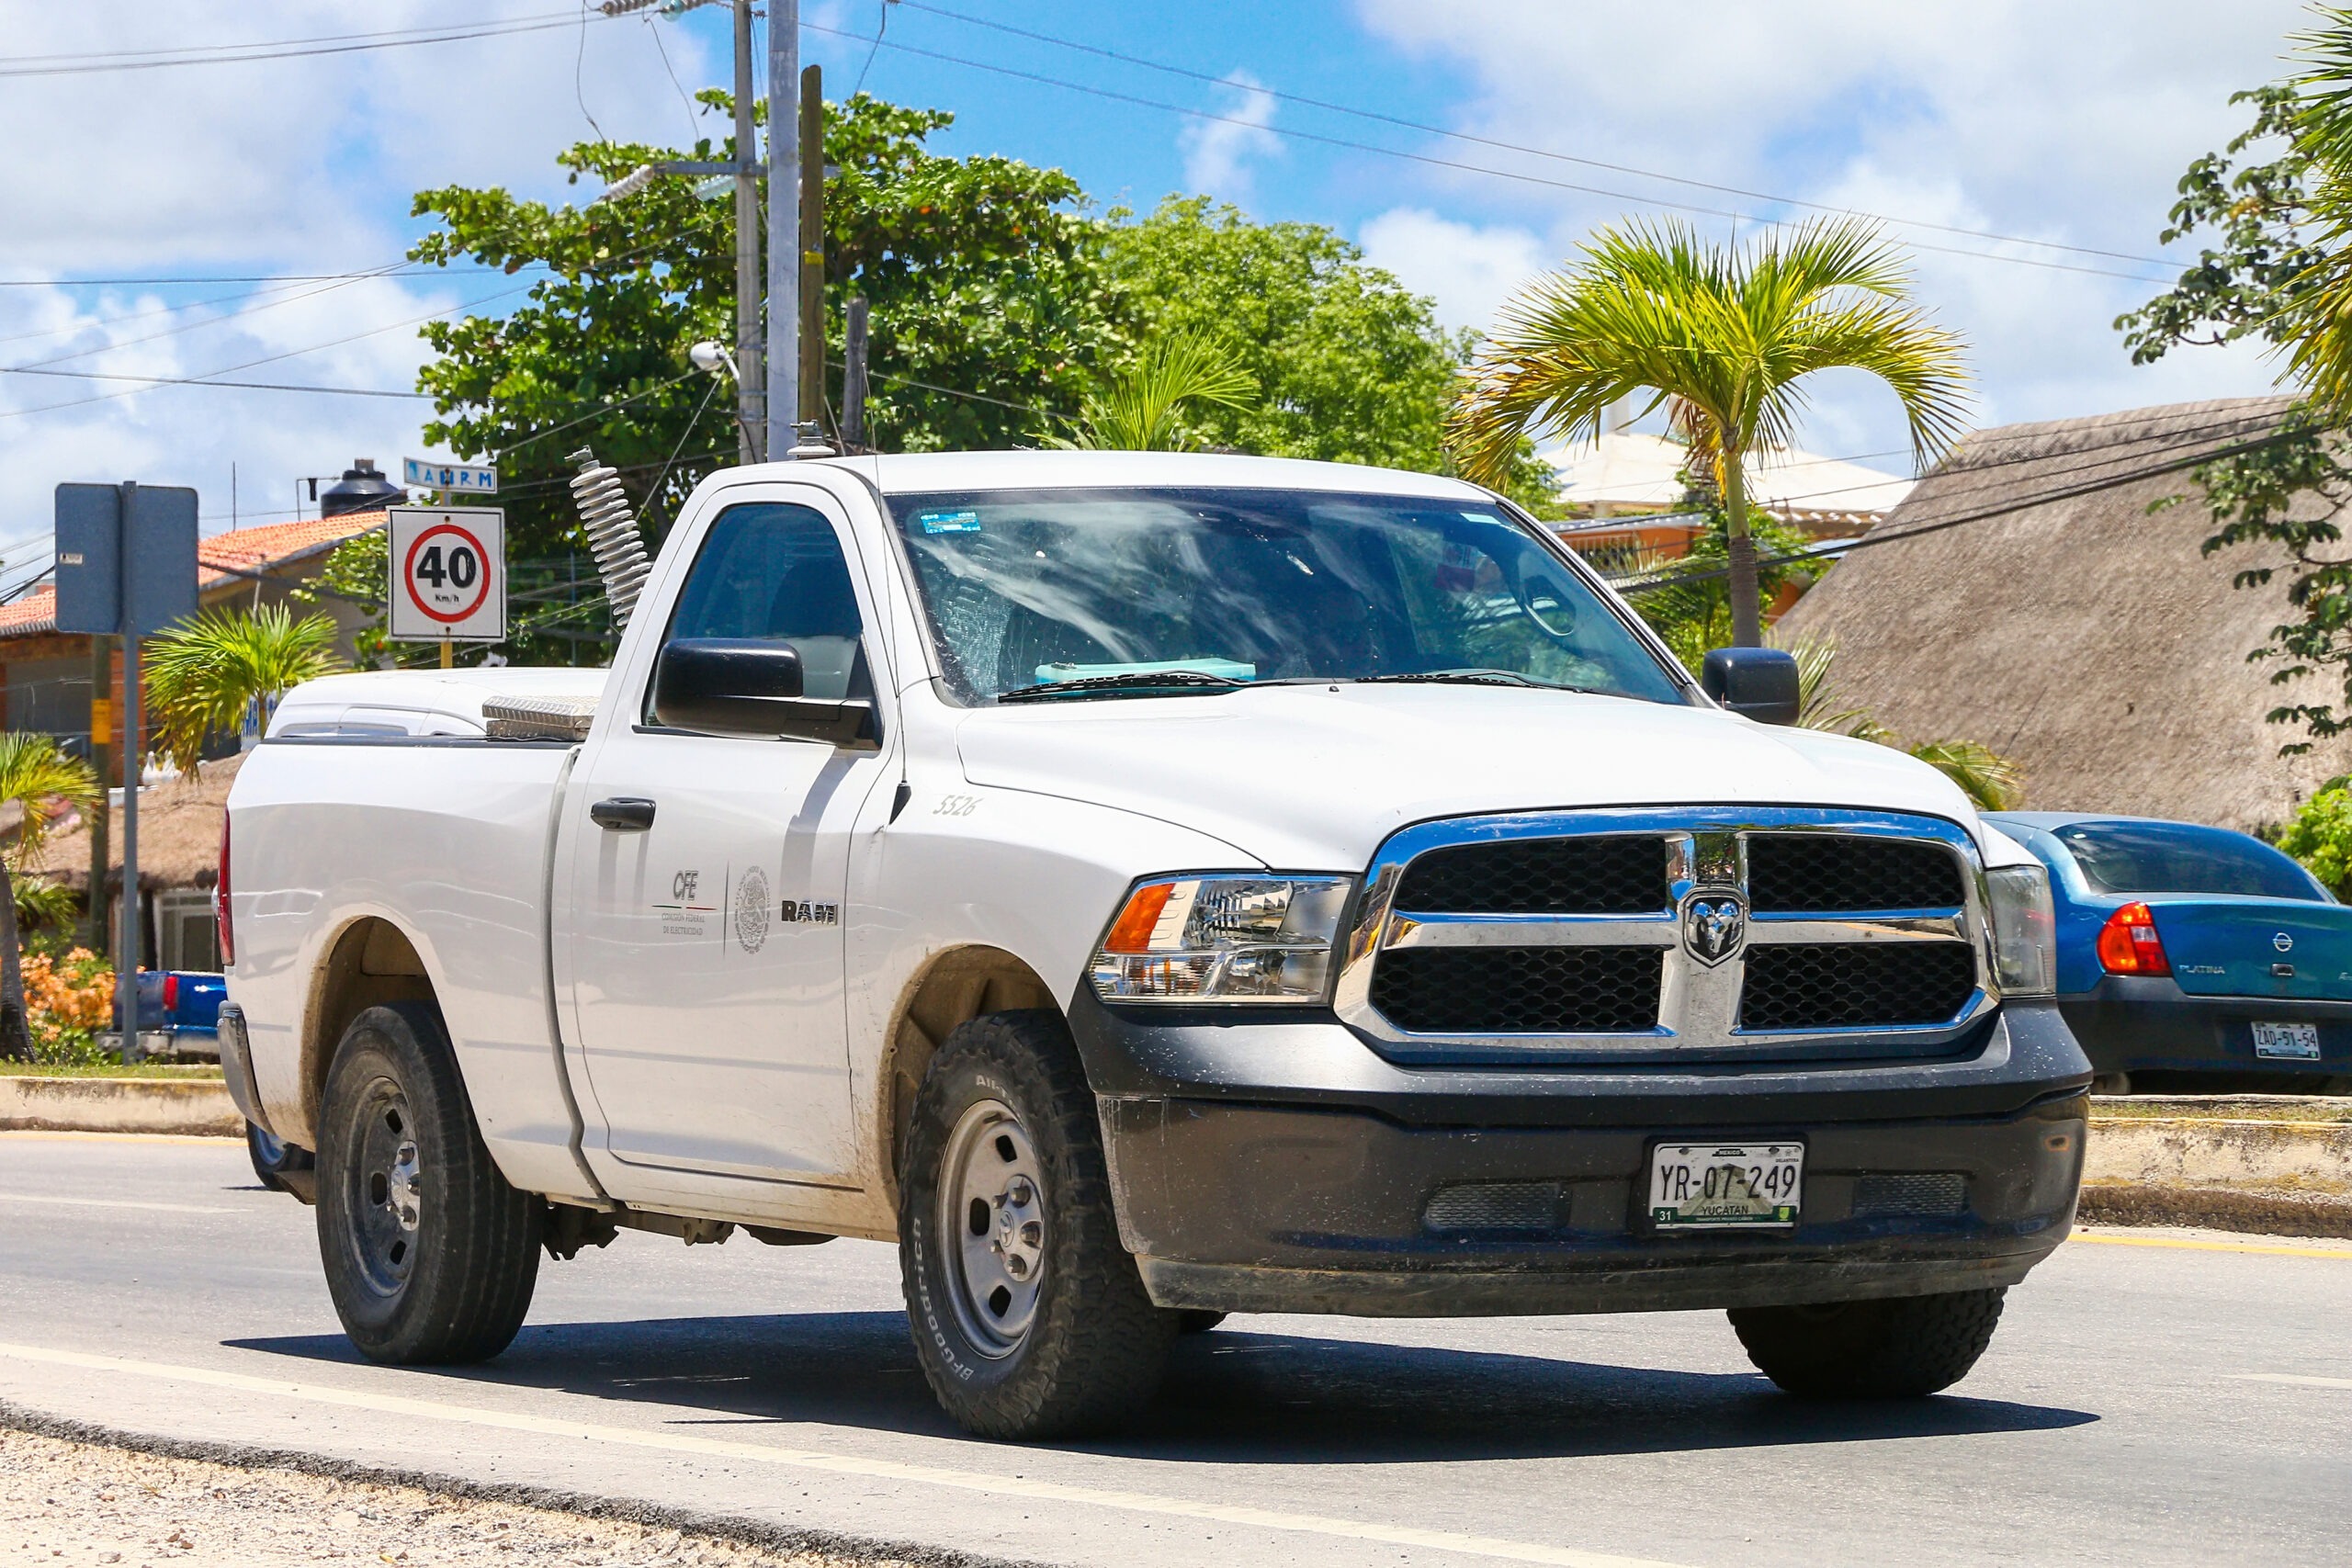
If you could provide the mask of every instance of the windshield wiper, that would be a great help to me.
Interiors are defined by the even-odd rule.
[[[1585,689],[1540,681],[1514,671],[1491,669],[1456,669],[1417,672],[1397,672],[1353,678],[1357,683],[1440,682],[1503,685],[1553,690],[1581,691]]]
[[[997,694],[998,703],[1030,701],[1069,695],[1105,694],[1191,689],[1207,691],[1240,689],[1257,682],[1197,671],[1175,670],[1114,673],[1022,686]]]

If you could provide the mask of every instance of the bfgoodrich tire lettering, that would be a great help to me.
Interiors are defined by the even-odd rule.
[[[400,1002],[366,1010],[347,1028],[330,1068],[322,1103],[317,1166],[316,1224],[329,1291],[350,1340],[371,1359],[398,1364],[452,1364],[483,1359],[503,1349],[520,1327],[535,1288],[542,1223],[542,1204],[504,1181],[482,1143],[436,1010],[425,1003]]]
[[[1063,1020],[1049,1010],[988,1014],[957,1027],[933,1058],[918,1098],[906,1145],[899,1220],[902,1283],[919,1360],[939,1404],[964,1427],[984,1437],[1044,1438],[1113,1427],[1147,1404],[1157,1387],[1178,1325],[1176,1314],[1153,1306],[1118,1236],[1094,1101]]]
[[[1753,1364],[1787,1393],[1821,1399],[1922,1397],[1940,1391],[1963,1379],[1988,1347],[2002,1311],[2004,1289],[1994,1289],[1813,1306],[1732,1309],[1728,1316]]]

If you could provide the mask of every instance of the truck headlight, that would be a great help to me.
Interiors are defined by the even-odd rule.
[[[1153,880],[1136,886],[1099,945],[1090,968],[1093,987],[1105,1001],[1317,1003],[1327,997],[1339,927],[1354,883],[1348,877],[1288,877],[1238,874]]]
[[[1995,868],[1986,870],[1995,977],[2003,993],[2013,996],[2046,996],[2055,992],[2055,927],[2053,905],[2047,871],[2038,864]]]

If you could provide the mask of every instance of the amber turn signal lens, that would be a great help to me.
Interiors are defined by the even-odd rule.
[[[1138,954],[1149,952],[1153,931],[1178,885],[1164,882],[1136,887],[1114,924],[1102,945],[1107,953]]]

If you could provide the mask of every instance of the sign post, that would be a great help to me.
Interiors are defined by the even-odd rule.
[[[441,668],[452,667],[457,641],[498,642],[506,637],[506,569],[503,553],[503,516],[502,509],[396,506],[389,509],[389,637],[398,641],[439,643]]]
[[[140,665],[142,638],[197,614],[198,497],[192,488],[143,486],[128,481],[116,485],[61,483],[56,490],[56,621],[60,631],[121,637],[124,654],[124,810],[122,920],[117,964],[117,1006],[126,1064],[138,1059],[137,976],[144,946],[137,850],[138,796],[144,759],[143,694]],[[104,899],[103,867],[92,878],[92,897]]]

